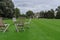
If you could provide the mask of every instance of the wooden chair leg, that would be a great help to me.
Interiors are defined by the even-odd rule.
[[[9,24],[5,24],[5,28],[6,27],[4,31],[2,32],[6,32],[7,28],[8,30]]]
[[[19,32],[17,25],[16,23],[15,25],[16,31]]]
[[[23,26],[22,28],[21,26],[20,31],[25,31]]]

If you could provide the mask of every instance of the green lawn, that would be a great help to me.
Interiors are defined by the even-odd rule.
[[[0,40],[60,40],[60,19],[32,19],[30,26],[30,28],[29,29],[25,29],[27,30],[23,32],[15,32],[15,26],[13,24],[12,20],[6,20],[4,21],[8,23],[11,24],[8,30],[9,31],[4,33],[0,32]]]

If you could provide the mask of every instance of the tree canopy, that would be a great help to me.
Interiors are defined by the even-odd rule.
[[[28,17],[32,17],[34,15],[33,11],[30,10],[26,12],[26,16]]]
[[[15,7],[14,12],[15,17],[19,17],[20,15],[20,11],[17,7],[16,9]]]
[[[12,1],[13,0],[7,0],[9,1],[5,0],[0,0],[0,9],[1,13],[0,14],[2,17],[6,17],[11,18],[13,17],[14,9],[14,5]]]

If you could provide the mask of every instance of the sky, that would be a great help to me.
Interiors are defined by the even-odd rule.
[[[43,10],[44,11],[45,10],[56,9],[58,5],[59,7],[60,5],[60,0],[12,0],[14,3],[15,7],[19,8],[21,12],[21,13],[25,13],[29,10],[32,10],[34,12],[39,12]]]

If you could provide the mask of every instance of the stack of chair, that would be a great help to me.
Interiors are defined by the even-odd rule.
[[[22,31],[24,31],[24,29],[25,17],[19,17],[19,21],[15,22],[15,27],[17,32]]]
[[[15,26],[17,32],[24,31],[25,31],[25,28],[29,28],[30,26],[29,25],[31,21],[31,17],[27,22],[25,17],[19,17],[18,20],[19,18],[18,22],[14,16],[13,21],[15,25]],[[29,26],[26,26],[27,25]]]
[[[6,32],[9,26],[9,24],[5,24],[3,21],[2,17],[0,17],[0,31],[5,32]]]
[[[27,21],[28,22],[23,23],[28,26],[25,27],[29,28],[30,27],[31,19],[30,17]]]

